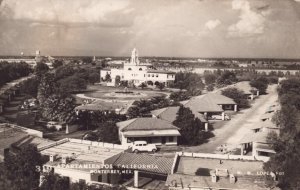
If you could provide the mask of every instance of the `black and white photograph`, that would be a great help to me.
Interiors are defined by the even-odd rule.
[[[0,0],[0,190],[195,190],[300,190],[300,0]]]

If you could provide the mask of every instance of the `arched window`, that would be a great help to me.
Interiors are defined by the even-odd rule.
[[[133,70],[130,68],[128,68],[128,70]]]
[[[139,71],[142,71],[142,68],[139,68]]]

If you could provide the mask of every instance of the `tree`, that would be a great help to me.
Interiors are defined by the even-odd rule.
[[[65,190],[69,189],[69,178],[67,177],[61,177],[60,175],[56,174],[55,173],[51,171],[51,172],[42,174],[44,175],[43,182],[40,187],[39,189],[42,190]]]
[[[91,57],[84,57],[83,59],[82,57],[82,62],[85,63],[92,63],[93,62],[93,58]]]
[[[246,97],[246,96],[243,91],[239,90],[236,88],[228,88],[223,90],[222,91],[222,95],[223,95],[232,99],[237,103],[240,108],[247,108],[249,107],[249,103]]]
[[[251,81],[250,82],[250,86],[254,87],[259,90],[260,94],[265,94],[266,92],[266,90],[268,86],[268,79],[264,77],[260,77]]]
[[[76,75],[73,75],[62,79],[58,81],[60,88],[60,92],[67,93],[71,93],[81,91],[86,89],[87,87],[86,80],[83,79],[75,76]]]
[[[215,85],[211,84],[207,86],[207,91],[213,91],[214,90],[214,86]]]
[[[44,63],[40,62],[39,64],[38,62],[35,68],[35,73],[38,74],[36,75],[40,77],[44,74],[49,70],[49,67]]]
[[[142,83],[138,86],[141,87],[143,89],[147,87],[148,86],[144,83]]]
[[[63,60],[56,60],[58,59],[54,60],[53,64],[52,65],[54,69],[55,67],[55,69],[63,65]]]
[[[37,97],[39,82],[37,78],[38,77],[34,77],[34,78],[27,79],[27,80],[23,82],[23,83],[20,87],[20,92],[26,94],[27,94],[33,97]]]
[[[182,106],[181,105],[178,111],[176,119],[173,123],[176,127],[180,128],[181,137],[180,135],[179,141],[181,144],[190,145],[197,145],[206,141],[206,137],[204,134],[204,127],[200,120],[199,119],[195,117],[191,110]]]
[[[9,184],[9,189],[23,190],[34,189],[38,187],[39,181],[39,172],[36,167],[41,167],[43,162],[41,155],[38,151],[36,147],[30,144],[23,147],[19,150],[16,150],[15,154],[10,153],[6,154],[4,159],[3,176],[0,178],[4,179],[4,183],[0,183],[2,185]],[[4,188],[0,186],[0,189],[6,189]]]
[[[107,82],[111,82],[111,78],[110,74],[107,73],[105,77],[105,81]]]
[[[163,83],[158,83],[157,87],[161,90],[165,88],[165,84]]]
[[[271,157],[269,161],[264,164],[264,170],[268,172],[273,172],[277,175],[278,179],[278,183],[276,184],[272,181],[271,185],[276,185],[283,189],[289,189],[294,190],[299,189],[300,181],[300,164],[299,166],[300,150],[299,148],[300,144],[300,110],[297,101],[299,97],[297,92],[300,92],[300,84],[299,80],[289,79],[290,80],[283,81],[281,85],[278,90],[279,92],[279,98],[281,105],[281,110],[274,115],[273,120],[280,128],[280,136],[273,134],[268,137],[268,141],[271,142],[276,153]],[[278,175],[279,172],[284,175]]]
[[[223,86],[230,85],[238,81],[238,79],[236,77],[235,73],[231,71],[225,70],[217,79],[217,81],[216,81],[219,86]]]
[[[183,100],[188,100],[190,97],[187,91],[179,91],[175,92],[172,92],[169,97],[170,99],[176,102],[185,101]]]
[[[215,83],[217,78],[218,77],[214,74],[206,74],[205,73],[204,78],[206,85],[210,85]]]

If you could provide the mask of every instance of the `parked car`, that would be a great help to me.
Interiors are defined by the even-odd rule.
[[[153,152],[153,153],[157,151],[157,149],[156,145],[152,144],[149,144],[145,141],[136,141],[134,143],[133,142],[132,151],[136,153],[141,152]]]
[[[62,130],[63,126],[57,122],[53,121],[49,121],[46,126],[48,129],[56,129],[54,130],[58,131]]]
[[[210,118],[214,120],[222,120],[222,115],[212,115]],[[230,120],[230,116],[226,114],[225,115],[225,120]]]

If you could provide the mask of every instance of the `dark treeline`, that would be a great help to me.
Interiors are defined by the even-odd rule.
[[[272,156],[269,162],[265,163],[264,168],[266,171],[271,172],[277,174],[278,181],[276,185],[280,187],[281,189],[298,190],[300,186],[300,166],[299,162],[300,158],[300,104],[300,82],[299,78],[293,78],[281,82],[281,84],[278,89],[279,99],[281,106],[281,110],[275,114],[273,119],[276,124],[280,127],[280,135],[272,134],[269,135],[269,140],[273,145],[273,147],[276,152],[275,156]],[[270,183],[273,185],[275,183]]]
[[[27,76],[32,72],[32,70],[29,66],[29,65],[24,62],[16,63],[1,62],[0,65],[0,87],[1,87],[7,83],[22,77]]]

